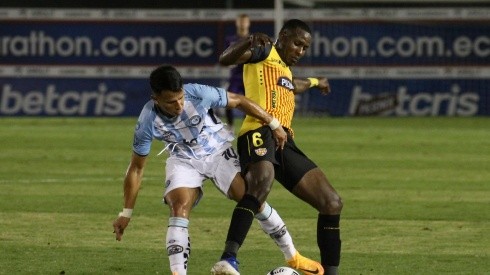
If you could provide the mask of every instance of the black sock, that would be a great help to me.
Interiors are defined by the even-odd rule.
[[[237,204],[233,212],[227,236],[225,250],[222,256],[224,258],[230,256],[236,256],[238,249],[243,243],[248,232],[252,224],[255,215],[259,211],[260,203],[254,196],[246,194]]]
[[[326,271],[328,266],[339,266],[340,261],[340,257],[341,245],[339,223],[340,219],[340,215],[326,215],[318,214],[317,233],[317,242],[320,250],[321,256],[321,263]]]

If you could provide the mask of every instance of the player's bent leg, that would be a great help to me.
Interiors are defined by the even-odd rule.
[[[318,168],[314,168],[306,173],[299,182],[293,189],[293,193],[300,198],[311,205],[319,211],[317,226],[317,243],[319,247],[321,255],[321,262],[326,274],[330,275],[334,275],[338,274],[338,268],[340,261],[341,242],[340,237],[340,215],[343,205],[342,200],[330,183],[323,172]]]
[[[306,173],[292,190],[295,195],[315,208],[320,214],[329,215],[340,215],[343,205],[342,200],[328,180],[323,172],[318,168],[314,168]]]
[[[188,218],[193,205],[199,196],[199,188],[178,188],[171,191],[165,196],[165,200],[169,206],[170,210],[170,216],[168,223],[166,238],[166,248],[168,255],[169,263],[172,274],[185,275],[187,274],[189,256],[191,251],[190,240],[188,230],[189,222]]]
[[[188,218],[188,217],[193,206],[200,195],[200,189],[196,187],[197,188],[193,188],[182,187],[171,190],[165,197],[165,203],[169,206],[170,212],[170,217],[179,217]]]
[[[166,236],[166,248],[168,255],[169,263],[172,274],[186,275],[188,267],[188,261],[190,254],[191,250],[188,229],[189,220],[185,218],[174,217],[170,217]]]
[[[320,263],[302,256],[296,249],[291,236],[284,222],[275,209],[274,209],[266,202],[264,202],[262,211],[255,216],[264,232],[268,234],[275,242],[283,253],[288,264],[291,267],[302,271],[306,274],[323,274],[323,269]]]
[[[243,197],[245,193],[245,182],[243,178],[240,173],[236,173],[236,174],[229,187],[227,194],[229,198],[237,202],[239,202]]]
[[[248,189],[246,193],[239,201],[234,209],[230,223],[223,253],[219,262],[215,266],[221,263],[227,266],[225,262],[236,261],[237,254],[240,247],[245,239],[252,224],[254,217],[259,211],[259,209],[267,196],[274,177],[274,172],[272,163],[265,161],[261,161],[250,165],[249,169],[245,178],[247,183]],[[221,274],[216,272],[212,274]],[[216,269],[213,267],[212,272]]]
[[[276,210],[271,207],[266,201],[262,206],[261,211],[254,216],[258,221],[263,231],[271,237],[283,253],[286,260],[291,259],[296,254],[296,250],[291,236],[284,222]]]
[[[275,174],[274,173],[274,168],[273,164],[269,161],[259,161],[249,165],[248,170],[245,176],[245,180],[248,188],[246,193],[251,195],[261,202],[259,203],[264,203],[271,189]]]

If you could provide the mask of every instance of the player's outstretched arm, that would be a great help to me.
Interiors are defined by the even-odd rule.
[[[130,163],[126,172],[124,180],[124,204],[123,211],[119,213],[118,217],[113,223],[114,232],[116,235],[116,240],[120,241],[125,229],[128,225],[135,205],[138,192],[141,184],[146,158],[145,156],[140,156],[133,152]]]
[[[230,92],[227,92],[228,102],[227,108],[238,108],[244,112],[248,115],[252,116],[260,120],[265,124],[269,125],[273,132],[276,142],[277,146],[282,149],[287,140],[287,134],[281,126],[278,120],[273,117],[257,104],[251,100],[242,95]]]
[[[299,94],[304,92],[310,88],[314,87],[320,90],[321,93],[325,95],[331,92],[330,86],[328,82],[328,79],[324,77],[319,77],[315,78],[294,78],[293,81],[295,88],[294,92],[295,94]]]

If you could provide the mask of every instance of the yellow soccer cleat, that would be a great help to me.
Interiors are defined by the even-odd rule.
[[[293,258],[287,261],[288,265],[292,268],[296,269],[302,272],[307,275],[322,275],[324,274],[324,270],[321,264],[315,261],[310,259],[303,256],[297,251]]]

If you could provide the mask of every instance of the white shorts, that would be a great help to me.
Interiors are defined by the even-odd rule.
[[[198,160],[196,159],[184,159],[170,155],[166,162],[166,176],[164,197],[172,190],[183,187],[190,188],[200,188],[200,194],[194,205],[197,205],[203,194],[202,187],[203,183],[206,179],[210,179],[218,189],[228,198],[228,191],[235,176],[241,171],[238,156],[231,144],[223,145],[223,150]]]

